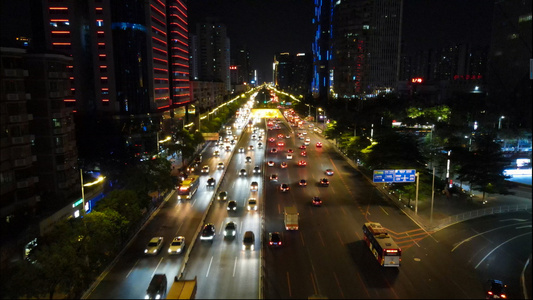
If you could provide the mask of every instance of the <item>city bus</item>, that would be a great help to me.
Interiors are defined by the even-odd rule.
[[[366,245],[371,251],[382,267],[399,267],[401,260],[401,250],[394,241],[388,234],[386,230],[382,227],[380,223],[372,222],[364,223],[363,228],[364,240]]]
[[[178,190],[178,199],[191,199],[197,190],[199,185],[199,177],[195,175],[191,175],[185,179],[179,187]]]

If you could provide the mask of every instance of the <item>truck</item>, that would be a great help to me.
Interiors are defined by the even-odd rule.
[[[296,207],[292,206],[289,206],[284,208],[284,221],[286,230],[298,230],[298,222],[299,214],[297,211]]]
[[[168,293],[167,294],[166,299],[195,299],[197,288],[197,279],[196,275],[193,280],[178,280],[177,276],[176,276],[172,285]]]

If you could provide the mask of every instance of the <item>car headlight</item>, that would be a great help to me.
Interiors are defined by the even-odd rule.
[[[147,253],[148,251],[148,249],[146,249],[145,248],[144,253]]]

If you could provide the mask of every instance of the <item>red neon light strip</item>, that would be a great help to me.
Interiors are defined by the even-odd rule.
[[[165,4],[158,0],[157,1],[164,9],[166,7]]]
[[[188,40],[188,37],[180,32],[178,31],[171,31],[171,33],[175,33],[181,36],[186,40]]]
[[[168,54],[167,51],[154,47],[151,49],[156,50],[165,54],[166,56]]]
[[[67,102],[76,102],[76,100],[74,99],[65,99],[62,101]]]
[[[52,34],[70,34],[70,31],[51,31]]]
[[[155,90],[167,90],[170,88],[166,87],[161,87],[163,88],[155,88]]]
[[[49,7],[49,10],[68,10],[68,7]]]
[[[71,45],[71,43],[62,43],[54,42],[56,43],[52,43],[52,45],[57,46],[67,45]]]
[[[187,54],[189,53],[188,50],[179,48],[177,47],[173,47],[170,49],[174,50],[178,50],[182,52]]]
[[[102,77],[99,79],[103,80],[107,80],[109,78],[107,77]]]
[[[153,60],[156,61],[163,62],[161,63],[167,64],[168,62],[169,61],[157,58],[154,57]]]
[[[152,39],[156,40],[164,44],[164,45],[168,45],[167,44],[166,42],[155,37],[152,37]]]
[[[188,46],[188,44],[179,40],[176,40],[177,42],[183,44],[184,46]]]
[[[153,26],[152,25],[152,29],[153,29],[158,32],[165,36],[167,35],[165,32]]]
[[[100,90],[104,91],[108,91],[110,89],[108,88],[103,88]]]
[[[184,8],[187,12],[187,9],[181,1],[176,1]]]
[[[165,105],[165,106],[158,107],[158,109],[160,109],[169,108],[170,106],[169,105]]]
[[[69,22],[69,19],[50,19],[50,22]]]
[[[102,102],[109,102],[109,99],[102,99]]]
[[[99,57],[106,57],[106,54],[99,54]]]
[[[102,7],[96,7],[95,10],[100,11],[104,10],[103,9]]]
[[[157,80],[168,81],[168,78],[154,78],[154,80]]]
[[[171,6],[171,9],[173,9],[178,12],[182,14],[184,17],[187,17],[186,13],[181,10],[181,9],[176,6]]]
[[[169,24],[180,27],[183,31],[183,32],[188,33],[188,29],[187,29],[180,24],[175,22],[172,22]]]
[[[153,20],[158,22],[160,25],[165,26],[166,26],[166,24],[158,19],[154,16],[151,16]]]
[[[153,5],[151,5],[153,4],[149,5],[163,17],[165,17],[167,16]]]
[[[177,15],[174,15],[175,17],[181,21],[184,25],[188,25],[187,21],[183,20],[182,18]]]
[[[182,81],[186,82],[190,80],[188,79],[173,79],[173,81]]]
[[[187,67],[188,69],[189,66],[184,64],[176,63],[172,63],[173,66],[178,66]]]
[[[168,69],[154,68],[152,69],[156,70],[166,72],[168,73]]]
[[[179,58],[187,61],[190,60],[186,57],[185,57],[178,55],[172,55],[171,57],[175,58]]]
[[[104,31],[97,31],[97,34],[104,34]]]
[[[105,46],[105,43],[104,42],[100,42],[99,41],[98,46]]]

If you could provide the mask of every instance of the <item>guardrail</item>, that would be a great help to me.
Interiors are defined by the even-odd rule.
[[[461,214],[453,215],[438,221],[438,224],[433,225],[432,228],[434,230],[439,230],[457,223],[472,219],[494,214],[514,212],[532,210],[532,204],[517,204],[515,205],[511,205],[495,207],[485,208],[467,212]]]

